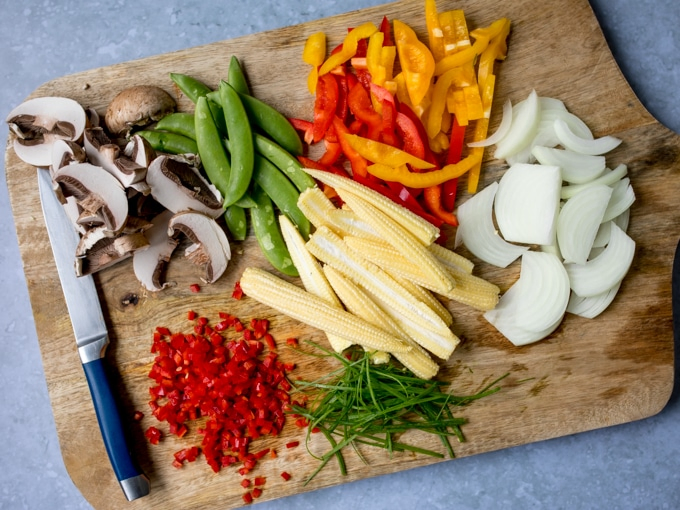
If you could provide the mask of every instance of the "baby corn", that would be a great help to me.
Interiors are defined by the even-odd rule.
[[[439,229],[426,220],[375,191],[349,178],[323,171],[305,168],[304,171],[314,178],[332,187],[340,194],[340,190],[346,190],[365,200],[395,220],[425,245],[429,245],[437,239],[440,233]]]
[[[240,286],[246,295],[296,320],[329,333],[344,337],[357,344],[369,349],[394,353],[409,352],[413,348],[403,341],[391,335],[349,312],[337,308],[320,298],[260,268],[250,267],[244,270],[240,279]]]
[[[299,231],[286,215],[279,215],[279,221],[283,237],[291,256],[292,261],[297,269],[303,285],[307,291],[323,299],[337,308],[342,308],[342,305],[325,276],[317,260],[310,254],[305,245],[305,241]],[[337,352],[341,352],[350,346],[351,342],[344,338],[331,334],[327,334],[328,341],[333,349]]]

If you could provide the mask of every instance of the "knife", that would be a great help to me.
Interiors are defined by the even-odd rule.
[[[105,370],[103,359],[109,339],[94,281],[91,275],[77,277],[75,270],[75,250],[80,238],[54,190],[51,175],[47,169],[37,169],[40,198],[48,234],[74,333],[79,354],[89,387],[102,436],[110,462],[127,500],[131,501],[149,494],[150,489],[149,480],[134,463],[127,443],[120,416]]]

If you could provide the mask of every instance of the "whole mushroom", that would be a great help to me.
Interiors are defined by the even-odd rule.
[[[145,126],[160,119],[164,116],[175,111],[176,107],[176,102],[167,92],[157,86],[147,85],[139,85],[126,88],[113,98],[107,109],[104,120],[106,126],[112,134],[120,136],[127,136],[131,129],[138,126]]]

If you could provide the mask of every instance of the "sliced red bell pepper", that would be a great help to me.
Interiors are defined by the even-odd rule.
[[[335,77],[330,75],[323,75],[318,78],[314,110],[313,133],[313,139],[314,143],[319,142],[324,136],[332,122],[335,115],[339,97],[338,84]]]
[[[384,16],[379,27],[379,31],[381,31],[384,35],[383,46],[393,46],[394,42],[392,38],[390,23],[387,17],[388,16]]]
[[[421,137],[415,124],[408,116],[401,112],[398,112],[395,121],[396,128],[402,139],[402,149],[416,157],[421,159],[425,159],[425,145]]]
[[[357,177],[367,177],[368,173],[366,169],[367,167],[367,160],[360,155],[349,144],[342,135],[351,133],[339,117],[334,116],[333,121],[333,126],[338,136],[338,140],[344,154],[350,162],[355,180]],[[353,88],[362,88],[358,85]]]
[[[394,146],[399,146],[400,144],[395,132],[397,111],[394,102],[386,99],[383,99],[381,103],[382,107],[382,127],[381,138],[382,142]]]
[[[309,121],[303,119],[295,118],[288,118],[289,121],[296,131],[303,133],[303,140],[310,145],[313,141],[313,123]]]
[[[347,101],[348,91],[348,85],[349,77],[346,75],[342,76],[338,75],[333,75],[337,81],[338,89],[338,97],[336,109],[336,115],[344,121],[346,119],[348,111]]]
[[[350,110],[355,117],[363,123],[367,125],[368,130],[367,137],[373,140],[378,140],[382,129],[382,119],[379,113],[374,110],[371,100],[366,88],[362,84],[357,84],[349,91],[348,100],[348,105]]]
[[[443,221],[443,222],[453,226],[458,226],[458,222],[456,216],[442,207],[442,184],[424,188],[423,195],[428,210],[435,216]]]
[[[432,152],[429,146],[426,130],[422,122],[415,112],[410,107],[404,103],[399,103],[399,112],[407,116],[412,121],[423,144],[424,153],[422,159],[430,162],[434,164],[437,164],[436,158]]]
[[[461,126],[454,115],[451,132],[449,150],[447,156],[447,164],[455,163],[461,160],[464,145],[466,126]],[[457,194],[458,178],[445,182],[442,186],[442,194],[441,199],[443,208],[447,211],[453,211]]]
[[[339,142],[331,142],[327,140],[324,140],[326,150],[318,162],[323,165],[328,166],[335,164],[342,153],[342,149]]]

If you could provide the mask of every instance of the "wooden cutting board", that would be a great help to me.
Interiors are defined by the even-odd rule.
[[[622,145],[607,157],[610,166],[625,162],[638,199],[633,205],[629,233],[637,243],[636,258],[616,300],[604,314],[592,321],[570,316],[546,341],[516,349],[474,311],[450,302],[455,319],[453,329],[464,341],[440,373],[458,393],[471,392],[508,371],[502,391],[459,412],[470,421],[463,429],[468,441],[454,446],[458,458],[644,418],[661,411],[671,394],[674,370],[671,307],[671,267],[680,224],[679,138],[652,118],[634,95],[617,68],[587,0],[568,0],[548,9],[540,0],[506,2],[461,0],[437,2],[440,10],[464,8],[470,28],[484,26],[503,15],[513,20],[508,59],[497,67],[498,80],[492,130],[499,121],[500,106],[506,99],[523,100],[534,87],[540,95],[560,98],[600,136],[610,134],[624,139]],[[252,238],[234,247],[235,258],[224,278],[195,295],[189,289],[200,273],[177,253],[167,276],[178,285],[155,295],[144,291],[134,278],[129,260],[102,272],[95,277],[112,341],[107,357],[134,441],[134,450],[153,486],[149,496],[129,504],[129,508],[230,508],[242,505],[240,477],[233,468],[214,474],[202,459],[179,470],[171,466],[173,452],[198,441],[195,429],[183,440],[167,438],[158,447],[147,444],[142,432],[155,421],[147,410],[152,331],[159,324],[181,332],[191,328],[185,317],[189,308],[211,319],[224,310],[243,318],[270,317],[274,336],[324,341],[320,334],[247,299],[238,302],[230,297],[233,284],[247,265],[267,266]],[[287,115],[311,118],[313,101],[306,89],[307,66],[300,60],[305,37],[320,29],[328,34],[330,48],[340,42],[347,28],[368,21],[379,23],[383,15],[405,21],[424,36],[423,0],[413,0],[367,9],[317,21],[63,77],[41,86],[31,96],[62,95],[101,111],[118,91],[132,84],[153,83],[173,92],[168,72],[188,73],[215,87],[226,75],[230,55],[236,55],[243,63],[255,95],[275,105]],[[17,160],[9,144],[5,156],[7,182],[56,425],[66,468],[85,498],[97,509],[121,508],[125,502],[106,457],[78,356],[40,210],[34,169]],[[268,477],[261,501],[436,462],[430,457],[406,454],[388,458],[383,451],[364,450],[369,465],[363,465],[353,453],[347,453],[349,473],[344,479],[331,464],[305,488],[302,483],[318,464],[302,447],[288,450],[282,444],[304,435],[290,423],[281,438],[261,444],[278,448],[279,458],[261,463],[254,474]],[[310,379],[328,367],[283,349],[281,358],[298,364],[294,374]],[[517,264],[504,271],[479,264],[476,273],[507,289],[518,276]],[[487,156],[482,185],[498,179],[505,167]],[[425,447],[440,448],[434,439],[411,437]],[[138,424],[130,419],[136,409],[148,415]],[[288,483],[278,476],[283,469],[294,475]],[[178,97],[181,109],[191,109],[187,99]]]

